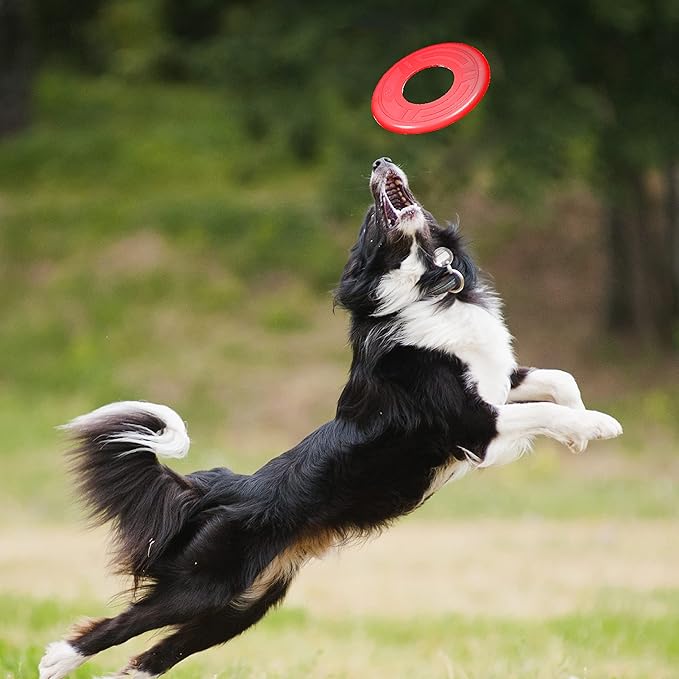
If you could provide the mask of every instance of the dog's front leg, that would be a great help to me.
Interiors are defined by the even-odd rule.
[[[581,396],[580,390],[574,377],[569,373],[562,370],[530,368],[520,367],[511,375],[511,388],[507,398],[507,403],[548,401],[564,406],[581,410],[585,409]]]
[[[589,410],[579,410],[552,403],[540,402],[507,404],[496,407],[497,418],[496,423],[497,434],[487,447],[481,467],[505,464],[514,461],[530,448],[534,437],[542,435],[552,438],[566,445],[575,452],[580,452],[588,440],[613,438],[622,434],[622,427],[613,417],[600,412]]]
[[[553,369],[544,369],[520,367],[511,375],[511,388],[507,398],[507,403],[543,402],[547,401],[578,410],[585,410],[585,406],[582,400],[580,390],[575,379],[569,372]],[[587,447],[587,440],[583,440],[579,443],[569,446],[574,453],[582,453]]]

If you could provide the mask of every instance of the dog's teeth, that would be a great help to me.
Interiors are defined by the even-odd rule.
[[[416,204],[408,195],[409,192],[403,179],[396,175],[390,175],[385,179],[382,190],[382,199],[383,209],[387,222],[390,227],[394,226],[398,221],[403,210]]]

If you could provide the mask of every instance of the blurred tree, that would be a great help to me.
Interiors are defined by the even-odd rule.
[[[218,34],[221,28],[220,21],[223,10],[229,3],[222,0],[161,0],[161,11],[166,29],[175,37],[193,42],[200,41]]]
[[[676,182],[679,157],[679,6],[678,0],[625,0],[615,3],[604,0],[578,0],[568,3],[545,3],[538,0],[509,0],[503,4],[483,3],[475,19],[493,56],[495,76],[491,127],[497,148],[507,150],[503,157],[520,179],[526,177],[525,164],[558,178],[573,170],[573,145],[588,139],[594,154],[589,165],[581,168],[598,189],[606,214],[604,228],[609,251],[609,286],[607,318],[610,328],[679,347],[679,220]]]
[[[60,63],[66,63],[88,71],[101,71],[102,47],[93,40],[89,33],[89,25],[108,0],[88,0],[81,2],[75,2],[71,0],[32,0],[33,26],[40,57],[44,58],[50,57]]]
[[[269,151],[305,164],[320,160],[326,148],[357,148],[368,154],[383,139],[350,122],[367,114],[370,92],[380,74],[395,60],[420,46],[446,40],[461,40],[481,47],[492,63],[493,83],[482,107],[454,133],[440,133],[417,139],[417,151],[456,168],[456,178],[471,165],[484,162],[509,194],[534,199],[544,185],[577,176],[596,189],[606,213],[601,225],[608,252],[608,326],[616,331],[679,347],[679,0],[574,0],[564,3],[553,0],[468,0],[454,5],[428,0],[395,6],[392,0],[370,0],[354,3],[253,0],[94,0],[84,3],[61,0],[34,0],[36,32],[42,54],[55,54],[126,77],[182,77],[223,86],[251,139],[266,143]],[[22,29],[21,0],[0,0],[0,8]],[[5,54],[21,43],[7,27],[9,40],[0,42]],[[413,147],[393,135],[394,152]]]
[[[32,51],[32,38],[26,4],[23,0],[0,0],[0,137],[13,133],[25,127],[30,122],[30,110],[31,88],[33,76]]]
[[[593,0],[588,4],[589,50],[583,50],[577,63],[578,75],[585,84],[600,89],[607,107],[598,141],[598,154],[601,163],[603,194],[609,216],[608,236],[611,252],[611,286],[609,320],[613,328],[624,330],[640,328],[668,343],[679,343],[679,282],[676,257],[679,241],[675,170],[679,154],[679,3],[672,0],[627,0],[619,4]]]

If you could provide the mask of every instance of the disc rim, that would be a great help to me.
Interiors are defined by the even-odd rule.
[[[372,114],[378,124],[389,131],[405,134],[415,134],[431,132],[444,128],[462,118],[474,109],[484,96],[490,83],[490,67],[483,53],[475,47],[462,43],[440,43],[422,48],[402,58],[387,70],[379,80],[373,93],[371,104]],[[454,77],[453,83],[447,92],[433,101],[419,104],[408,101],[403,95],[404,86],[417,73],[432,67],[441,67],[451,71]]]

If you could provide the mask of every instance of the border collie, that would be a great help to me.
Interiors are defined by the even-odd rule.
[[[373,198],[336,290],[336,303],[350,312],[353,358],[348,381],[339,398],[335,418],[249,476],[222,467],[181,476],[159,462],[158,457],[181,458],[188,452],[189,440],[183,419],[167,406],[131,401],[108,404],[65,425],[74,442],[72,462],[82,496],[97,521],[114,525],[116,570],[134,578],[134,601],[121,615],[82,623],[68,639],[49,644],[39,666],[40,679],[60,679],[99,652],[149,630],[170,626],[170,634],[136,657],[116,677],[156,677],[195,652],[223,643],[246,630],[282,601],[294,576],[305,562],[349,540],[375,533],[419,506],[447,482],[475,468],[505,464],[520,458],[537,435],[550,437],[581,453],[589,440],[620,436],[622,426],[609,415],[585,409],[575,380],[564,371],[518,368],[498,299],[469,256],[456,226],[441,227],[413,196],[405,173],[387,157],[374,161],[370,183]]]

